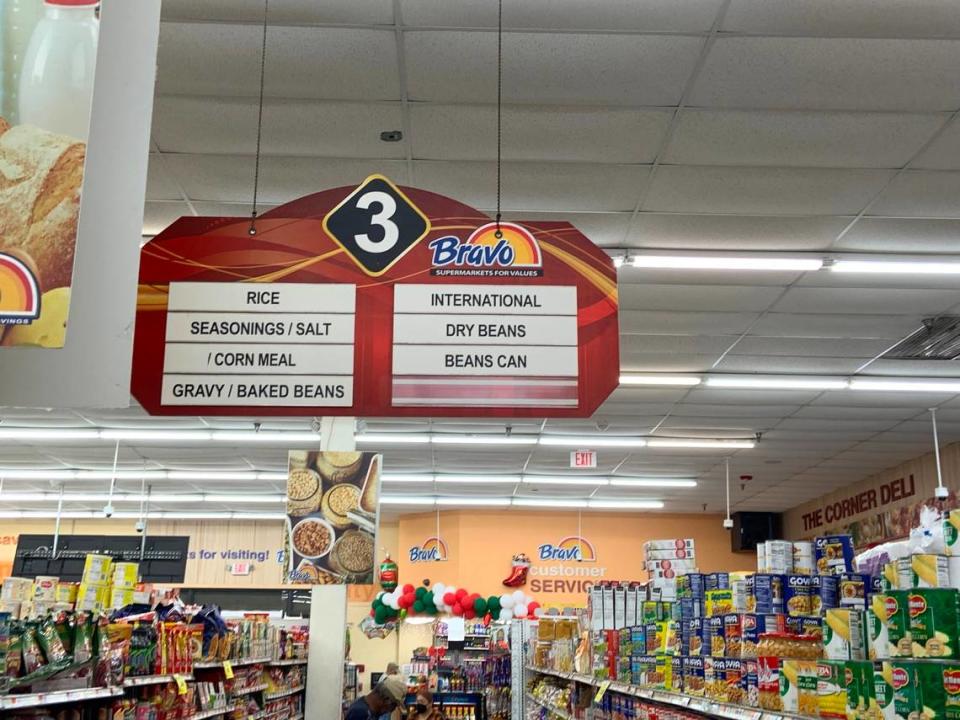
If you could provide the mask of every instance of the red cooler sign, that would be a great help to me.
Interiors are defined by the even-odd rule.
[[[249,235],[249,219],[182,217],[142,249],[134,351],[133,394],[151,414],[434,416],[478,415],[584,417],[592,414],[617,385],[619,372],[616,272],[609,257],[566,222],[502,222],[499,227],[480,212],[441,195],[398,186],[375,174],[356,187],[319,192],[277,208],[256,220],[256,235]]]

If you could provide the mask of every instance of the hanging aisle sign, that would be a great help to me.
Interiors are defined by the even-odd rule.
[[[250,219],[184,217],[143,246],[141,257],[132,392],[151,414],[431,416],[521,416],[588,417],[618,385],[619,369],[616,271],[610,258],[567,222],[502,222],[499,229],[487,216],[454,200],[422,190],[398,187],[376,174],[357,187],[323,191],[278,207],[256,220],[256,235],[249,234]]]

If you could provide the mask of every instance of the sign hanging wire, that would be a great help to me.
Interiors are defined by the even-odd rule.
[[[502,37],[503,33],[502,12],[503,0],[498,0],[497,63],[497,140],[496,181],[496,225],[495,238],[500,239],[503,235],[500,225],[501,221],[501,176],[502,154]]]
[[[256,234],[255,222],[257,218],[257,209],[261,152],[261,145],[264,99],[265,73],[265,67],[267,43],[268,18],[269,0],[264,0],[264,6],[262,30],[262,43],[260,61],[260,76],[256,143],[254,176],[252,202],[251,219],[248,234],[252,236]]]

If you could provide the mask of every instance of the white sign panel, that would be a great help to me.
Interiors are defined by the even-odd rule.
[[[353,384],[356,286],[350,285],[275,283],[185,283],[170,283],[162,396],[163,405],[194,406],[212,405],[295,406],[322,405],[348,408],[353,402]]]

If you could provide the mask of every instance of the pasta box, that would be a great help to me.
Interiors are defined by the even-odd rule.
[[[817,574],[837,574],[850,573],[854,571],[854,546],[852,536],[848,534],[841,535],[819,536],[814,539],[814,552]]]

